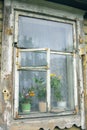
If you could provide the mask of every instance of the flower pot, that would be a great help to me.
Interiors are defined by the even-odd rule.
[[[40,103],[39,101],[39,111],[42,112],[46,112],[46,102],[41,101]]]
[[[66,101],[58,101],[57,104],[58,107],[61,108],[66,108]]]
[[[29,103],[25,103],[21,104],[22,106],[22,112],[25,113],[29,113],[31,108],[31,104]]]

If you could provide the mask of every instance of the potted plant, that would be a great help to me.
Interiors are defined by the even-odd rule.
[[[35,92],[30,89],[32,88],[26,90],[24,89],[23,88],[23,92],[19,94],[19,102],[21,107],[21,111],[24,113],[29,113],[31,110],[31,106],[32,96],[36,95],[33,93]]]
[[[46,112],[46,84],[43,78],[35,78],[35,82],[37,91],[37,95],[39,103],[39,111],[42,112]]]
[[[50,75],[51,79],[51,90],[53,91],[54,99],[57,103],[57,107],[60,107],[65,108],[66,106],[66,101],[63,100],[63,97],[61,93],[61,77],[56,75],[57,74],[52,74]]]

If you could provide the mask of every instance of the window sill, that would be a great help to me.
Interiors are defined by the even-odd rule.
[[[82,126],[81,125],[81,118],[80,114],[78,115],[71,115],[63,116],[65,115],[52,117],[51,115],[51,117],[39,118],[27,119],[27,118],[23,120],[24,119],[20,120],[22,119],[18,120],[16,120],[14,121],[15,125],[18,121],[18,124],[22,127],[23,124],[23,127],[27,125],[28,125],[28,130],[30,128],[32,130],[35,128],[37,128],[39,130],[40,128],[53,130],[55,127],[59,127],[60,129],[69,128],[70,128],[74,125],[76,125],[78,127]]]
[[[75,110],[71,111],[67,110],[66,112],[64,109],[60,111],[43,112],[35,112],[25,113],[27,114],[23,113],[16,114],[18,113],[16,113],[15,119],[24,119],[22,118],[26,119],[30,119],[33,118],[31,119],[38,118],[45,118],[52,117],[50,118],[55,117],[62,116],[71,115],[75,115],[76,113],[76,111]]]

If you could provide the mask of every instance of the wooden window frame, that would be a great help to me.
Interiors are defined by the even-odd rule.
[[[56,116],[55,115],[53,114],[54,115],[48,114],[49,115],[45,114],[44,115],[42,114],[37,115],[39,116],[35,115],[30,116],[28,115],[19,115],[18,110],[18,105],[19,97],[19,93],[18,95],[19,90],[18,86],[19,86],[18,82],[17,78],[18,80],[18,71],[17,73],[18,68],[18,66],[20,70],[20,67],[18,65],[18,58],[17,54],[21,51],[35,51],[39,49],[33,50],[35,49],[29,49],[31,50],[27,49],[26,50],[24,49],[18,49],[14,47],[14,74],[15,72],[14,81],[15,79],[14,84],[14,118],[29,118],[34,117],[32,118],[41,117],[39,118],[44,117]],[[47,49],[48,53],[47,58],[48,56],[47,60],[48,62],[48,66],[50,66],[50,60],[49,62],[50,53],[55,54],[55,53],[61,55],[72,55],[74,59],[74,64],[73,62],[74,70],[74,95],[75,109],[72,111],[59,113],[57,114],[56,115],[57,116],[64,115],[69,115],[73,114],[72,115],[76,113],[77,114],[76,110],[79,108],[78,103],[78,97],[77,82],[77,66],[76,68],[77,61],[77,57],[79,57],[77,51],[77,49],[76,40],[73,39],[73,44],[74,48],[73,52],[60,52],[50,51],[50,49]],[[14,39],[14,43],[17,43],[18,39],[17,40],[18,36],[18,17],[21,16],[27,16],[41,19],[54,21],[59,22],[70,24],[72,24],[73,28],[73,35],[75,39],[76,39],[76,25],[75,21],[67,19],[63,19],[50,16],[49,17],[47,16],[42,15],[37,13],[29,12],[30,13],[19,11],[15,11],[15,26]],[[47,74],[47,86],[48,90],[47,88],[47,93],[51,92],[50,91],[50,86],[49,81],[50,83],[50,79],[49,75],[50,71],[48,69]],[[49,102],[48,107],[50,111],[50,94],[48,94],[47,100]],[[41,50],[46,50],[46,48],[41,48]],[[21,69],[23,69],[22,67]],[[29,69],[28,67],[27,69]],[[34,69],[33,67],[32,69]],[[39,67],[38,69],[40,69]]]

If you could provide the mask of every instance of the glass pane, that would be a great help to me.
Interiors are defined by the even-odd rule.
[[[39,66],[47,66],[47,62],[45,61],[47,61],[46,56],[47,58],[46,54],[47,55],[46,53],[48,52],[42,52],[38,51],[40,52],[37,51],[35,52],[21,52],[21,56],[20,63],[21,61],[21,66],[34,66],[32,67]]]
[[[64,51],[72,51],[73,49],[73,29],[71,24],[68,24],[60,22],[56,22],[52,21],[44,20],[33,18],[26,17],[20,16],[19,17],[19,26],[18,45],[19,47],[30,48],[49,48],[53,50]]]
[[[45,112],[47,111],[46,107],[47,109],[46,96],[46,72],[28,71],[19,71],[19,113],[24,114],[32,113],[41,112]]]
[[[74,82],[73,69],[73,58],[72,56],[68,56],[58,55],[51,54],[51,72],[50,76],[51,80],[51,103],[52,111],[56,111],[69,110],[74,109],[74,88],[73,90]]]

